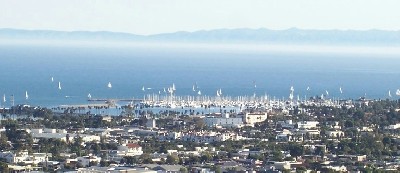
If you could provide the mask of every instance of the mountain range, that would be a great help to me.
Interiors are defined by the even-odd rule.
[[[127,33],[102,31],[93,32],[89,31],[76,31],[68,32],[64,31],[42,30],[28,30],[3,28],[5,29],[0,29],[0,39],[22,40],[26,39],[33,40],[51,40],[106,41],[125,41],[148,42],[163,42],[218,43],[271,43],[310,44],[340,44],[373,45],[400,45],[400,31],[370,30],[308,30],[293,28],[285,30],[272,30],[263,28],[257,29],[250,29],[246,28],[236,29],[226,29],[204,30],[192,32],[185,32],[183,31],[171,33],[148,35],[139,35]]]

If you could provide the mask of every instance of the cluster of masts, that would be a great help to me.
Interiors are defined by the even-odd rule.
[[[176,88],[174,82],[171,87],[163,88],[163,92],[171,95],[171,98],[176,92]],[[198,97],[202,95],[202,93],[198,86],[197,82],[193,85],[192,90],[193,92],[197,93]],[[294,93],[295,89],[292,85],[289,90],[289,100],[294,100]],[[216,97],[222,97],[222,90],[220,87],[216,92]],[[320,98],[323,99],[328,96],[329,96],[329,94],[328,90],[325,90],[325,93],[321,94]],[[25,100],[29,100],[29,98],[28,91],[25,91]],[[149,88],[145,88],[143,85],[142,90],[143,92],[147,90],[151,90],[154,88],[147,87]],[[397,89],[395,94],[400,97],[400,89]],[[59,80],[58,85],[58,90],[62,89],[61,83]],[[107,88],[111,89],[112,85],[110,81],[109,83],[108,81]],[[6,101],[6,96],[4,93],[3,98],[3,102],[4,104],[7,100]],[[340,94],[344,94],[343,93],[342,87],[339,87],[339,90]],[[388,97],[392,97],[391,91],[389,89],[388,93]],[[254,88],[257,88],[256,82],[254,80],[253,83]],[[90,99],[92,98],[91,94],[89,93],[87,97]],[[51,77],[51,81],[53,84],[54,80],[54,77]],[[311,91],[310,87],[307,87],[307,91]],[[158,92],[159,96],[161,94],[161,90],[159,90]],[[296,99],[299,100],[299,94]],[[255,98],[255,93],[254,96]]]

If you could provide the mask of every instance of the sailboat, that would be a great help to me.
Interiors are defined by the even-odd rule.
[[[199,95],[201,95],[201,91],[200,90],[196,93]]]
[[[343,93],[342,88],[340,86],[339,90],[341,94]]]
[[[107,86],[107,87],[111,89],[112,87],[112,85],[110,81]]]
[[[143,91],[145,91],[145,87],[143,85],[142,90]]]
[[[216,96],[217,95],[219,98],[220,94],[220,90],[217,90]]]
[[[58,89],[61,90],[62,88],[61,89],[61,84],[62,83],[58,82]]]
[[[310,89],[309,85],[306,90],[309,91]]]
[[[88,97],[89,101],[92,97],[90,93],[89,93],[87,97]]]
[[[396,91],[396,95],[399,96],[400,96],[400,89],[397,89]]]
[[[192,88],[193,92],[195,92],[196,91],[195,86],[194,84]]]
[[[51,82],[54,82],[54,78],[52,76],[51,78]]]
[[[388,92],[388,96],[391,97],[392,97],[390,89]]]
[[[175,91],[176,90],[174,82],[172,86],[172,91]]]
[[[327,96],[329,96],[329,92],[327,90],[325,91]]]
[[[292,92],[294,92],[294,87],[292,85],[290,88],[291,93]]]
[[[290,92],[289,99],[292,100],[293,100],[293,96],[294,97],[292,92],[291,94]]]
[[[3,98],[3,103],[7,102],[6,101],[6,97],[4,93]]]
[[[27,90],[25,93],[25,99],[28,100],[29,98]]]

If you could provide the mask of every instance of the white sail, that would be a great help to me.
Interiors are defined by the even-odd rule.
[[[112,85],[110,81],[107,86],[108,88],[112,88]]]
[[[307,91],[311,90],[310,89],[309,85],[307,88]]]
[[[87,99],[91,99],[92,97],[90,93],[89,93],[87,97],[89,98]]]
[[[399,96],[400,96],[400,89],[397,89],[396,91],[396,95]]]
[[[290,88],[291,93],[292,92],[294,92],[294,87],[292,85]]]
[[[6,100],[6,97],[4,93],[3,97],[3,101],[5,104]]]
[[[192,89],[195,93],[195,90],[196,92],[195,85],[193,85]]]
[[[142,90],[143,91],[145,91],[145,87],[143,85]]]
[[[61,90],[62,88],[61,89],[61,84],[62,83],[58,82],[58,89]]]
[[[321,94],[321,99],[324,99],[324,94]]]
[[[292,100],[293,100],[293,94],[291,92],[289,95],[289,99]]]
[[[199,89],[198,94],[199,95],[201,95],[201,91]]]
[[[342,88],[340,86],[339,90],[341,94],[343,93]]]
[[[216,93],[219,98],[220,95],[219,90],[218,89]]]
[[[52,76],[51,78],[51,82],[54,82],[54,78]]]
[[[176,90],[175,85],[173,82],[172,89],[174,92]]]
[[[219,94],[222,95],[222,89],[220,87],[219,92]]]
[[[392,97],[390,89],[388,92],[388,96],[391,97]]]
[[[329,92],[327,90],[325,91],[327,96],[329,96]]]
[[[28,100],[29,98],[28,92],[26,90],[25,95],[25,99]]]
[[[163,87],[163,92],[166,93],[166,89],[164,88]]]

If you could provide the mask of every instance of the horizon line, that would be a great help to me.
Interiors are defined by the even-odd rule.
[[[99,30],[65,30],[43,29],[32,29],[14,28],[10,28],[4,27],[6,28],[0,28],[0,30],[10,30],[31,31],[42,31],[63,32],[71,33],[78,32],[99,33],[112,33],[125,34],[141,36],[151,36],[167,34],[184,33],[208,32],[212,31],[223,30],[259,30],[280,31],[300,30],[303,31],[328,31],[349,32],[367,32],[371,31],[390,32],[400,32],[400,29],[396,30],[380,29],[316,29],[304,28],[292,27],[284,29],[272,29],[264,27],[254,28],[245,27],[233,28],[222,28],[206,29],[202,29],[190,31],[186,30],[180,30],[168,32],[163,32],[151,34],[140,34],[128,32],[119,31]]]

